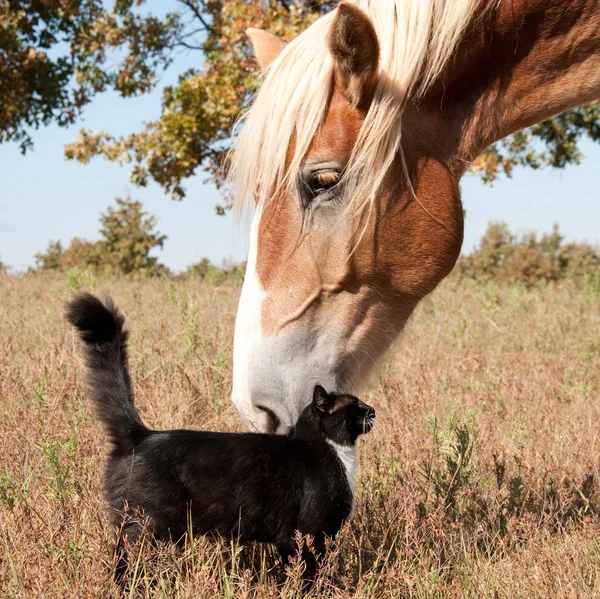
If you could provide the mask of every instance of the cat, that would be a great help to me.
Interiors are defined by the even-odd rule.
[[[301,553],[307,578],[314,577],[327,537],[334,538],[353,510],[356,472],[354,450],[358,436],[371,430],[375,417],[375,410],[352,395],[328,393],[319,384],[314,388],[312,401],[301,414],[294,428],[285,436],[254,433],[224,433],[187,430],[157,431],[146,428],[135,407],[128,369],[127,348],[128,333],[124,329],[124,318],[109,298],[103,303],[92,294],[80,294],[67,307],[67,319],[78,331],[83,342],[89,392],[98,416],[108,431],[113,446],[105,469],[104,494],[110,508],[110,522],[121,530],[117,546],[116,579],[121,582],[127,571],[127,547],[147,531],[153,538],[182,543],[191,523],[194,534],[215,534],[244,541],[275,543],[285,563],[297,552],[296,531],[312,537],[312,552],[305,547]]]

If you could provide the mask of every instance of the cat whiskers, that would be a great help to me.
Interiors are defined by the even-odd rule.
[[[373,427],[375,422],[375,415],[370,415],[363,419],[362,426],[363,430],[363,434],[365,434],[370,431]]]

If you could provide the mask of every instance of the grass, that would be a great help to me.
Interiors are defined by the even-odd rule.
[[[376,429],[361,441],[356,513],[327,559],[323,574],[310,596],[324,598],[483,597],[600,597],[600,462],[600,296],[591,287],[541,286],[533,289],[449,281],[419,307],[404,336],[387,358],[377,383],[364,397],[378,409]],[[78,343],[63,319],[63,301],[81,288],[112,295],[127,317],[131,332],[131,369],[138,406],[146,424],[158,428],[192,427],[228,431],[244,428],[229,401],[233,327],[240,287],[229,282],[219,286],[195,282],[98,280],[80,271],[69,275],[0,276],[0,597],[104,597],[117,595],[108,578],[111,565],[110,539],[101,494],[101,474],[107,441],[85,398]],[[299,596],[298,564],[285,579],[270,548],[240,547],[235,543],[197,538],[181,553],[166,545],[153,550],[143,546],[135,559],[135,584],[130,597],[261,598]]]

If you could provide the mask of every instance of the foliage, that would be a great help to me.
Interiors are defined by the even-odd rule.
[[[81,130],[77,140],[65,148],[66,157],[85,163],[98,154],[111,161],[131,166],[130,180],[141,187],[154,180],[176,200],[185,197],[184,181],[201,169],[208,171],[217,184],[223,184],[222,159],[230,145],[233,125],[257,85],[254,60],[244,31],[250,26],[264,28],[288,41],[335,4],[326,0],[261,0],[249,3],[243,0],[171,0],[174,10],[159,16],[151,13],[143,0],[114,0],[113,4],[96,0],[52,0],[48,2],[5,0],[0,6],[0,80],[4,82],[0,96],[0,141],[15,140],[24,151],[32,146],[30,130],[54,121],[63,127],[73,123],[96,94],[112,88],[125,98],[153,91],[162,72],[171,64],[177,51],[198,52],[198,67],[180,74],[178,83],[164,87],[160,117],[144,125],[143,130],[116,137],[108,131]],[[486,181],[492,181],[502,173],[510,176],[517,164],[538,168],[548,165],[560,168],[582,160],[577,143],[583,134],[600,140],[600,104],[596,102],[565,113],[494,144],[473,163]]]
[[[106,254],[103,252],[99,242],[94,242],[75,237],[71,242],[69,246],[63,253],[60,259],[59,270],[84,269],[89,269],[95,271],[99,270],[103,265],[103,259],[106,259]]]
[[[152,275],[158,273],[163,267],[158,262],[157,258],[150,256],[150,252],[157,247],[162,247],[167,237],[155,231],[156,221],[155,216],[149,216],[143,211],[142,202],[117,198],[117,208],[109,207],[106,214],[101,215],[100,221],[102,226],[100,232],[103,238],[99,243],[99,247],[103,262],[109,269],[126,274],[141,272]]]
[[[181,74],[177,85],[166,87],[163,92],[161,117],[156,121],[147,123],[142,131],[122,137],[115,137],[106,132],[81,131],[78,140],[66,147],[66,156],[86,163],[93,155],[102,155],[109,160],[123,164],[132,164],[131,181],[138,185],[146,185],[149,179],[156,181],[177,200],[186,194],[181,182],[193,175],[198,167],[209,170],[218,184],[222,183],[222,159],[229,147],[232,126],[257,83],[254,73],[256,69],[245,31],[249,26],[265,28],[287,40],[292,38],[331,6],[322,0],[315,2],[304,0],[291,4],[284,1],[246,3],[240,0],[178,0],[181,6],[187,8],[180,16],[181,27],[191,17],[193,22],[182,32],[178,30],[177,36],[191,36],[180,43],[186,47],[204,53],[203,69],[191,69]],[[194,29],[202,31],[200,35],[191,34]]]
[[[53,122],[63,127],[73,124],[86,104],[99,92],[114,88],[124,98],[147,92],[155,86],[158,73],[170,64],[173,49],[181,29],[181,18],[173,13],[160,18],[149,14],[141,14],[138,7],[144,0],[116,0],[110,9],[100,0],[50,0],[42,2],[35,0],[3,0],[0,4],[0,80],[2,84],[0,96],[0,142],[11,140],[18,142],[23,152],[32,147],[31,130]]]
[[[188,278],[192,280],[199,280],[214,284],[219,284],[229,279],[240,283],[243,282],[246,267],[245,263],[235,264],[224,264],[223,269],[212,264],[207,258],[203,258],[199,262],[189,266],[183,274],[183,278]]]
[[[435,417],[429,418],[430,430],[435,450],[432,460],[425,463],[423,468],[426,482],[433,487],[434,507],[442,506],[453,517],[460,516],[464,507],[461,496],[469,485],[473,466],[472,460],[477,438],[477,432],[472,413],[463,418],[454,413],[443,428]]]
[[[492,182],[503,173],[510,177],[516,166],[524,166],[536,169],[548,166],[562,169],[569,164],[579,164],[584,156],[577,146],[581,137],[587,135],[594,141],[600,141],[600,101],[595,101],[566,112],[514,134],[492,145],[474,161],[472,170],[481,174],[483,180],[488,183]]]
[[[64,251],[62,244],[60,240],[52,241],[51,239],[45,252],[42,252],[35,254],[36,269],[41,270],[61,270]]]
[[[60,241],[51,241],[46,251],[35,255],[36,269],[63,271],[75,268],[89,269],[95,272],[109,272],[128,275],[133,274],[153,276],[166,271],[166,267],[158,262],[157,258],[149,254],[152,250],[163,245],[166,237],[155,230],[156,219],[145,212],[141,203],[128,198],[124,199],[116,198],[116,207],[109,207],[106,213],[100,216],[101,227],[100,231],[101,239],[95,242],[74,238],[68,248],[63,249]]]
[[[520,282],[530,287],[541,281],[553,281],[571,279],[585,281],[600,274],[600,250],[584,243],[563,243],[563,238],[559,231],[558,225],[554,226],[552,233],[539,236],[535,233],[527,233],[520,236],[511,233],[507,224],[499,222],[490,224],[479,245],[471,254],[459,259],[457,269],[461,276],[510,283]]]

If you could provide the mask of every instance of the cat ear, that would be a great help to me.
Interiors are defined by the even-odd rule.
[[[317,384],[314,389],[313,396],[313,403],[318,410],[322,412],[326,412],[330,406],[331,401],[330,397],[323,387]]]
[[[254,50],[256,60],[260,68],[265,68],[276,59],[285,46],[285,42],[276,36],[269,33],[261,29],[255,28],[250,28],[245,30]]]

